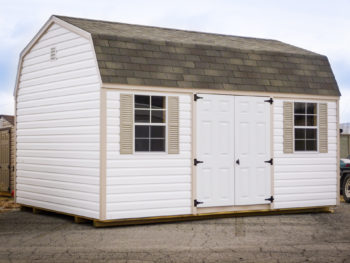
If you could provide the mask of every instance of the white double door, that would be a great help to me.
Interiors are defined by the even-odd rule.
[[[197,124],[196,129],[196,159],[203,162],[196,165],[197,201],[201,202],[197,207],[205,207],[260,204],[267,204],[271,202],[264,199],[271,197],[271,178],[270,174],[271,164],[265,162],[270,159],[270,103],[264,102],[270,98],[262,97],[237,96],[198,94],[202,98],[197,100],[196,105]]]

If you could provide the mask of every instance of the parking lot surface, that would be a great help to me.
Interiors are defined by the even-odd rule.
[[[131,262],[135,263],[140,262],[350,262],[350,204],[341,203],[340,207],[336,208],[335,213],[316,213],[285,215],[242,217],[175,223],[101,228],[95,228],[88,224],[74,224],[72,218],[55,214],[33,214],[29,212],[16,211],[0,213],[0,262]]]

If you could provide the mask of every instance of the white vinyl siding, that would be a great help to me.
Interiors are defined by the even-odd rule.
[[[107,205],[107,219],[115,219],[145,217],[190,214],[191,212],[191,164],[191,96],[187,95],[179,95],[180,113],[180,154],[155,153],[137,153],[125,155],[119,153],[120,145],[119,130],[120,118],[120,106],[119,101],[120,93],[117,91],[108,91],[107,94]],[[136,94],[150,95],[169,96],[173,94],[161,93],[154,93],[137,92]]]
[[[337,145],[336,102],[328,102],[328,153],[308,152],[283,153],[283,100],[275,99],[273,106],[274,108],[273,138],[274,156],[274,194],[275,200],[273,206],[275,208],[291,208],[336,205],[337,191],[337,157]],[[303,100],[303,102],[309,102],[322,103],[324,102],[314,101]]]
[[[54,23],[24,58],[21,73],[17,101],[17,203],[94,218],[99,218],[99,157],[100,87],[98,73],[92,47],[88,40]],[[56,60],[50,60],[51,48],[56,48]]]

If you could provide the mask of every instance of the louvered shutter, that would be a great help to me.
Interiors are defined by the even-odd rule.
[[[286,153],[293,153],[293,104],[294,103],[285,101],[283,104],[283,152]]]
[[[328,151],[328,110],[327,103],[320,103],[319,106],[319,152],[322,153],[327,153]]]
[[[133,95],[131,94],[120,94],[120,154],[132,154],[133,152]]]
[[[169,96],[168,99],[168,153],[171,154],[179,154],[179,98],[175,96]]]

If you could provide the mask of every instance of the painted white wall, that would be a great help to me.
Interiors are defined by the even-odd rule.
[[[107,183],[106,192],[107,196],[106,213],[107,219],[115,219],[145,217],[190,214],[191,212],[191,164],[191,96],[162,93],[161,95],[172,95],[179,96],[180,106],[180,154],[152,153],[142,153],[119,155],[119,135],[120,131],[119,126],[119,101],[120,93],[117,91],[107,91]],[[149,92],[138,92],[135,94],[160,94]]]
[[[274,198],[275,196],[274,208],[289,208],[336,205],[337,187],[337,150],[336,102],[328,102],[328,153],[312,153],[308,152],[288,154],[283,154],[283,100],[277,99],[273,103],[274,111],[274,122],[273,124],[274,130]],[[314,103],[319,101],[310,101]]]
[[[29,205],[94,218],[99,218],[99,156],[100,88],[98,72],[92,47],[89,40],[69,31],[54,23],[24,58],[20,79],[17,101],[17,203]],[[50,61],[50,53],[52,46],[57,48],[57,60]]]

